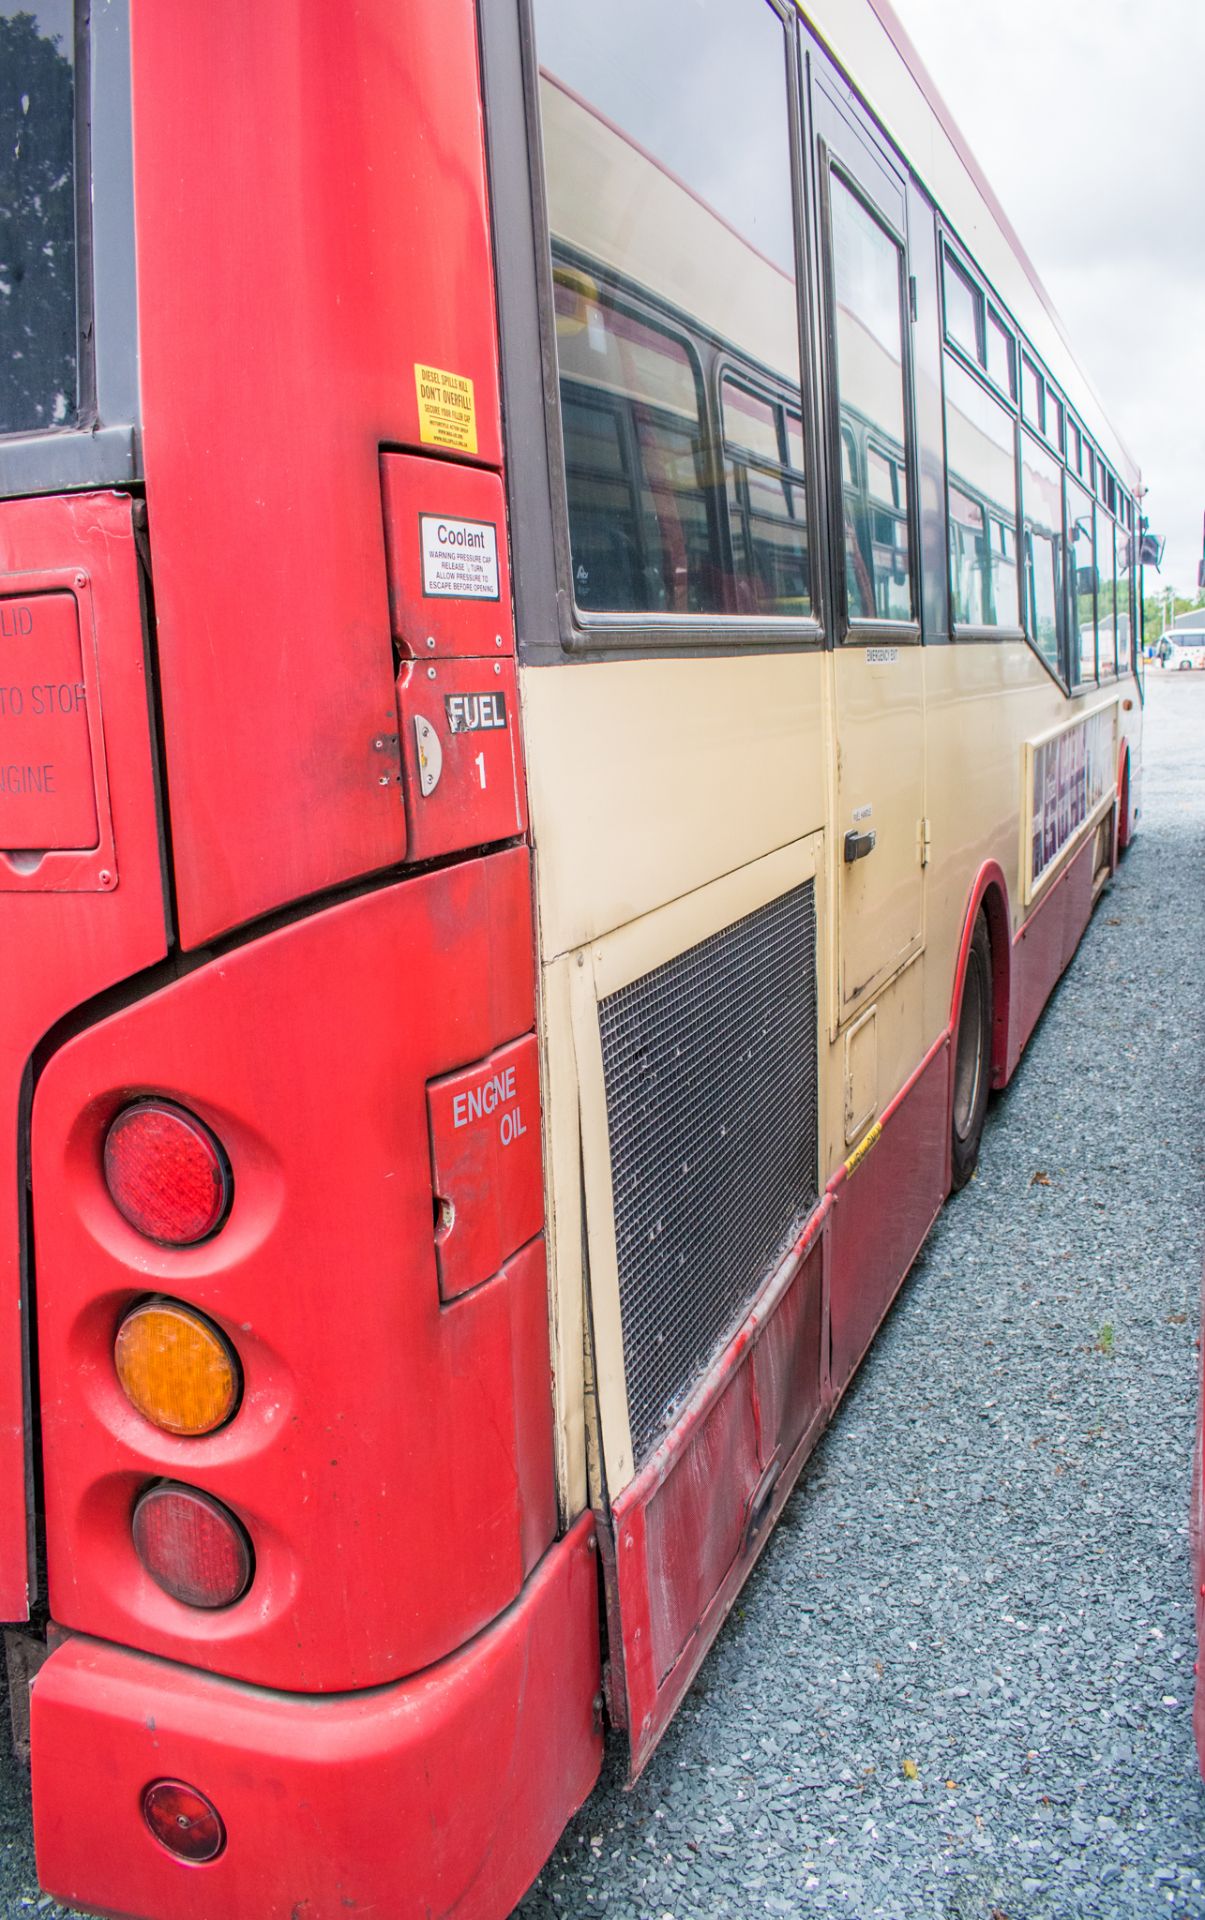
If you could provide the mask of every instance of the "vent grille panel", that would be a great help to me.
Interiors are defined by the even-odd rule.
[[[599,1002],[599,1014],[608,1119],[625,1368],[634,1458],[642,1463],[817,1201],[817,1034],[814,882],[808,881]]]

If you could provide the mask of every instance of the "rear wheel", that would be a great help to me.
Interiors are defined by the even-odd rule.
[[[957,1191],[968,1182],[977,1165],[989,1089],[992,1018],[992,967],[990,938],[985,917],[981,910],[975,923],[964,980],[955,1052],[952,1121],[952,1188]]]

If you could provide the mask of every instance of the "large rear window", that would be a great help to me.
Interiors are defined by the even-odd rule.
[[[73,0],[39,0],[18,9],[0,0],[0,435],[74,426],[79,410],[79,332],[76,277],[76,231],[74,19]]]

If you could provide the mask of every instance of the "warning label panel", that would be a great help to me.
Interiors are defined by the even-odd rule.
[[[426,597],[496,600],[500,597],[496,526],[492,523],[424,514],[420,518],[423,592]]]
[[[420,438],[423,443],[474,454],[477,450],[474,385],[470,378],[416,362],[415,374],[419,416]]]

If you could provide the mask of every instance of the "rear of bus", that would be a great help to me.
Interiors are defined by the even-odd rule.
[[[591,1518],[558,1514],[554,1477],[530,870],[502,486],[496,334],[473,4],[468,0],[371,0],[355,9],[35,0],[0,14],[0,908],[7,981],[0,1016],[0,1594],[16,1707],[31,1693],[34,1820],[42,1884],[70,1903],[158,1917],[378,1911],[496,1916],[518,1899],[598,1773],[601,1745],[597,1554]]]

